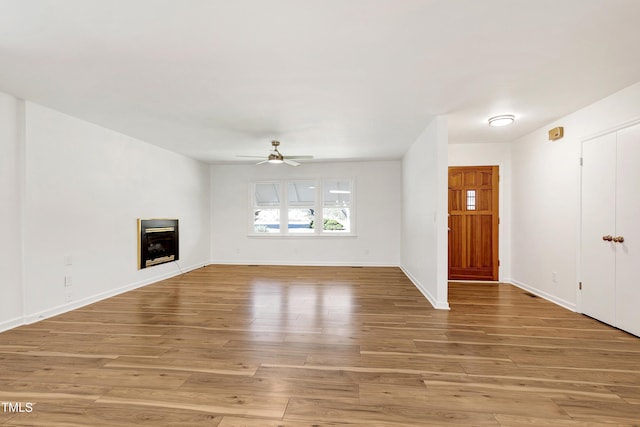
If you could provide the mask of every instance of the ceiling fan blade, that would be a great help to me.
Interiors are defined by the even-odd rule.
[[[287,159],[312,159],[315,157],[311,155],[302,155],[300,156],[286,156]]]
[[[242,158],[255,158],[263,160],[255,164],[258,165],[271,162],[272,163],[284,163],[293,166],[298,166],[301,164],[294,160],[301,159],[312,159],[315,157],[311,155],[291,156],[286,156],[286,158],[279,152],[278,147],[281,143],[275,139],[272,143],[272,149],[267,157],[261,156],[238,155],[235,157]]]

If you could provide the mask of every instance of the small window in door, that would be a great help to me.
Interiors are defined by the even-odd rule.
[[[467,203],[466,201],[466,206],[467,210],[476,210],[476,190],[467,190],[466,195]]]

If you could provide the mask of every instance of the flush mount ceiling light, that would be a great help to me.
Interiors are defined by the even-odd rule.
[[[493,127],[498,127],[505,126],[509,125],[513,123],[515,119],[515,115],[500,115],[489,118],[488,121],[489,125]]]

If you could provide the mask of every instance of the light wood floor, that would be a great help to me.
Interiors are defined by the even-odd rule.
[[[33,412],[13,413],[0,409],[0,426],[221,426],[354,426],[470,426],[555,427],[638,426],[640,422],[640,339],[576,314],[506,284],[450,284],[450,311],[435,311],[398,268],[356,268],[209,266],[51,319],[0,334],[0,402],[33,403]]]

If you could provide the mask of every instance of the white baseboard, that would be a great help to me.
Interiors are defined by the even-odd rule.
[[[7,320],[0,323],[0,332],[6,331],[22,325],[24,324],[24,321],[22,317],[18,317],[16,318]]]
[[[414,286],[418,289],[434,308],[438,309],[449,310],[450,308],[447,301],[437,301],[425,287],[402,266],[398,264],[389,264],[358,262],[289,262],[267,261],[243,260],[236,260],[232,261],[226,260],[211,260],[209,264],[230,265],[261,265],[306,266],[333,267],[339,266],[350,267],[391,267],[400,268],[405,275],[407,276]]]
[[[399,267],[399,264],[390,264],[371,262],[323,262],[324,261],[316,262],[300,262],[280,261],[232,260],[234,261],[226,260],[211,260],[208,264],[227,265],[243,265],[286,266],[293,266],[330,267]]]
[[[149,278],[88,297],[65,304],[50,308],[24,317],[19,324],[12,326],[15,327],[24,324],[29,324],[33,323],[86,306],[117,295],[139,288],[173,277],[189,272],[207,265],[203,263],[199,263],[191,266],[179,268],[181,270],[167,273]]]
[[[526,284],[513,279],[506,279],[502,282],[511,284],[515,286],[551,302],[562,307],[571,311],[576,312],[577,310],[575,304],[552,295]]]
[[[435,309],[449,310],[450,309],[448,301],[438,301],[411,273],[402,266],[400,267],[403,272],[409,279],[414,285],[423,295]]]
[[[149,278],[88,297],[57,306],[21,317],[7,320],[0,323],[0,332],[8,330],[23,325],[33,323],[80,308],[123,293],[204,267],[207,263],[200,263],[182,268],[178,271],[171,272]],[[210,264],[237,265],[280,265],[303,266],[316,266],[373,267],[393,267],[400,268],[403,272],[434,308],[439,309],[450,310],[448,302],[436,300],[424,286],[404,268],[400,265],[375,263],[350,262],[343,262],[291,263],[286,264],[253,260],[231,262],[227,260],[212,260]]]

